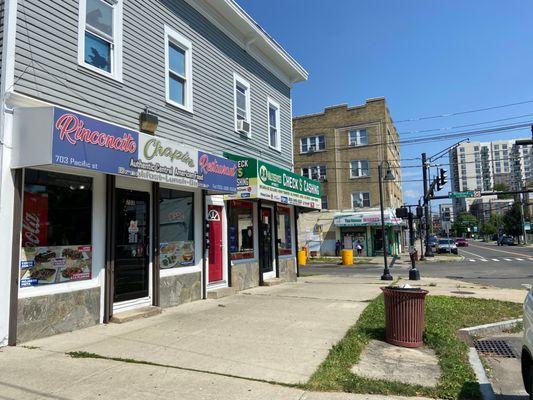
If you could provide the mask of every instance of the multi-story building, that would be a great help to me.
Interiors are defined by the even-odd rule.
[[[488,191],[494,190],[495,187],[503,185],[510,190],[519,190],[533,175],[532,166],[533,152],[526,147],[515,145],[516,138],[511,140],[501,140],[489,142],[475,142],[463,143],[449,152],[450,166],[451,190],[455,192],[471,191],[475,190]],[[468,211],[473,200],[461,198],[453,199],[454,213],[457,217],[459,213]]]
[[[396,179],[391,182],[383,182],[384,204],[388,215],[394,215],[394,209],[403,205],[401,178],[399,136],[391,117],[384,98],[368,99],[364,105],[349,107],[345,104],[328,107],[321,113],[298,116],[293,119],[294,145],[294,168],[304,176],[320,180],[322,188],[322,208],[330,210],[332,219],[336,212],[368,214],[376,214],[379,222],[379,204],[378,165],[383,164],[383,175],[389,167]],[[362,223],[356,229],[358,235],[364,231],[364,238],[368,252],[373,254],[382,248],[379,225],[373,216],[372,222]],[[354,237],[354,233],[343,218],[343,226],[332,224],[332,228],[328,230],[324,242],[324,252],[331,252],[332,244],[349,233]],[[394,244],[400,242],[394,232],[388,242],[394,252]],[[366,225],[373,226],[366,233]],[[323,214],[319,219],[324,220]]]
[[[155,0],[135,1],[113,0],[1,0],[0,5],[1,80],[0,129],[0,227],[4,233],[0,245],[0,346],[110,321],[121,311],[147,307],[168,307],[203,298],[222,288],[245,289],[277,276],[286,280],[296,280],[295,207],[320,208],[320,185],[293,173],[291,89],[294,84],[307,79],[307,72],[233,0]]]
[[[452,223],[454,222],[453,208],[452,204],[445,203],[447,204],[441,203],[443,204],[439,204],[439,216],[441,221],[448,221]]]

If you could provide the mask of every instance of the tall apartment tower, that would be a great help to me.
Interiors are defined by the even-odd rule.
[[[501,140],[489,142],[474,142],[464,143],[449,152],[450,168],[451,190],[455,192],[472,191],[472,190],[491,191],[497,185],[503,185],[510,190],[520,190],[533,176],[532,172],[533,151],[525,147],[515,145],[516,139],[510,140]],[[453,200],[453,207],[455,216],[468,210],[471,203],[470,199],[459,198]]]

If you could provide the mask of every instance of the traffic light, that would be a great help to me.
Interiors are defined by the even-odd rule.
[[[396,208],[396,217],[399,218],[407,218],[408,216],[408,209],[405,207],[399,207],[401,208]]]
[[[417,206],[416,210],[416,214],[417,218],[421,219],[423,216],[424,211],[422,206]]]
[[[445,170],[441,168],[440,171],[440,186],[444,187],[443,186],[447,183],[447,174],[446,170]]]

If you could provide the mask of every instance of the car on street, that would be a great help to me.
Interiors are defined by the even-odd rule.
[[[451,253],[458,254],[458,250],[454,240],[452,239],[439,239],[436,245],[436,249],[437,253]]]
[[[436,236],[432,235],[433,236],[430,236],[428,240],[428,244],[429,244],[431,248],[435,250],[438,242],[438,240]]]
[[[506,245],[511,246],[515,245],[515,243],[513,237],[505,235],[499,238],[497,243],[499,246],[503,246]]]
[[[459,247],[468,247],[468,240],[467,242],[466,238],[457,238],[455,241],[456,246]]]
[[[524,327],[522,355],[521,358],[522,376],[525,388],[529,395],[530,400],[533,400],[533,292],[531,288],[525,300],[523,309],[524,309],[523,321]]]

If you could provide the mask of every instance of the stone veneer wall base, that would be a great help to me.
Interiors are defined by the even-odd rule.
[[[201,299],[201,272],[197,272],[193,273],[165,277],[161,277],[160,282],[160,306],[163,308],[171,307]]]

